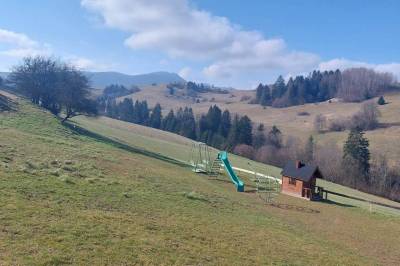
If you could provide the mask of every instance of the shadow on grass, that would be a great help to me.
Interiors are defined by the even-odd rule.
[[[329,194],[330,194],[346,198],[356,200],[363,202],[366,202],[371,204],[380,206],[390,208],[397,210],[400,210],[400,207],[395,206],[387,204],[374,201],[367,200],[360,198],[339,193],[331,191],[325,190]],[[322,202],[325,202],[330,200],[326,200]],[[335,204],[340,204],[336,202],[335,202]]]
[[[248,194],[257,193],[257,189],[245,189],[244,193],[250,193]]]
[[[356,206],[348,204],[341,203],[327,199],[328,200],[322,200],[319,202],[328,204],[333,205],[334,205],[342,207],[347,207],[351,208]]]
[[[396,127],[400,126],[400,122],[392,122],[390,123],[379,123],[378,128],[385,128]]]
[[[12,112],[17,110],[16,105],[12,100],[5,96],[1,94],[0,95],[0,112],[7,111]]]
[[[101,142],[126,151],[146,156],[160,160],[166,162],[174,164],[181,167],[189,167],[189,165],[181,161],[162,155],[158,153],[153,152],[129,145],[124,143],[119,140],[112,139],[108,137],[102,135],[88,130],[70,122],[65,122],[63,125],[68,128],[75,133],[79,135],[83,135],[96,140],[97,141]]]
[[[227,183],[234,185],[232,181],[228,179],[230,178],[228,177],[225,178],[227,179],[217,178],[211,177],[213,178],[209,178],[209,180],[214,181],[220,182]],[[256,189],[257,187],[253,185],[246,183],[245,184],[245,188],[252,188],[250,189],[245,189],[244,193],[253,193],[257,191]]]

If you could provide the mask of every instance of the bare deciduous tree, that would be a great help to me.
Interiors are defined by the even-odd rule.
[[[321,114],[317,114],[314,120],[314,127],[315,131],[316,131],[320,133],[326,130],[326,124],[327,120],[325,116]]]
[[[241,145],[237,145],[234,149],[234,153],[241,156],[251,159],[253,159],[255,152],[254,148],[251,146],[243,144],[239,144]]]
[[[342,77],[338,92],[338,96],[345,101],[352,102],[357,102],[361,101],[377,96],[394,83],[395,80],[393,75],[389,73],[378,73],[371,69],[363,68],[351,68],[353,69],[348,69],[342,72]]]
[[[326,143],[323,145],[317,145],[315,150],[314,159],[316,163],[323,173],[326,179],[335,182],[340,182],[338,183],[344,182],[345,177],[343,177],[341,169],[342,161],[342,153],[339,149],[336,143],[332,142],[330,143]]]
[[[378,127],[379,123],[378,118],[381,115],[378,109],[376,104],[373,102],[365,102],[361,107],[360,111],[353,116],[351,120],[351,127],[356,128],[358,128],[364,130],[372,130]]]

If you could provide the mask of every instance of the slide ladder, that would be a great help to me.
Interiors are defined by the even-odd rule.
[[[220,170],[222,162],[219,158],[216,158],[213,162],[209,173],[209,177],[215,178],[220,174]]]
[[[242,180],[237,176],[230,163],[228,159],[228,154],[226,151],[222,151],[218,153],[218,159],[223,162],[224,167],[228,174],[231,180],[235,185],[237,189],[238,192],[244,192],[244,184]]]

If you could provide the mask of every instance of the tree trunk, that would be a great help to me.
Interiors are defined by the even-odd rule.
[[[67,120],[73,116],[69,113],[62,119],[61,123],[63,123]]]

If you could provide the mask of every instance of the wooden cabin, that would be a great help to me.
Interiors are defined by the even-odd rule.
[[[282,180],[281,193],[309,200],[318,200],[323,198],[323,188],[316,186],[316,178],[323,178],[321,173],[317,166],[310,164],[306,165],[300,161],[289,161],[285,166],[281,172],[282,176]]]

